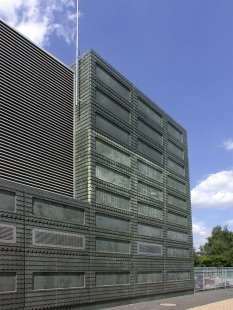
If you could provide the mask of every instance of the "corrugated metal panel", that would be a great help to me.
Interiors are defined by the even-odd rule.
[[[1,108],[0,114],[1,153],[0,173],[1,177],[7,180],[16,182],[68,196],[73,196],[73,72],[8,26],[0,21],[1,33]]]

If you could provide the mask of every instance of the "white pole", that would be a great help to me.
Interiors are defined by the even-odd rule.
[[[74,109],[73,118],[74,116],[73,125],[74,131],[73,138],[74,142],[73,140],[73,195],[75,199],[76,197],[75,193],[76,189],[76,175],[75,171],[76,167],[76,159],[75,161],[76,152],[76,110],[79,103],[79,42],[78,37],[79,39],[78,28],[79,23],[78,21],[78,17],[79,13],[78,8],[78,0],[77,1],[76,3],[77,7],[77,11],[76,32],[76,63],[75,82],[75,96]]]

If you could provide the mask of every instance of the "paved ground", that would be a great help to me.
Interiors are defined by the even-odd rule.
[[[233,310],[233,287],[228,289],[222,289],[210,291],[202,292],[195,293],[195,294],[158,300],[133,304],[122,306],[108,308],[108,310],[167,310],[165,309],[183,310]]]

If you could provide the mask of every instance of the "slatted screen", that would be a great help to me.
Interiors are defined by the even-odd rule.
[[[0,155],[1,159],[0,166],[0,174],[3,179],[16,182],[68,196],[73,196],[73,72],[68,68],[4,23],[0,20],[1,36],[1,87],[0,100],[1,104],[0,117],[0,139],[1,144]]]

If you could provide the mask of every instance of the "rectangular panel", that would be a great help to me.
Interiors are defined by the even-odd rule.
[[[96,139],[96,152],[102,155],[107,157],[112,160],[122,164],[125,165],[130,166],[130,155],[126,153],[107,143],[99,139]]]
[[[96,286],[107,286],[122,285],[126,285],[130,283],[130,273],[128,272],[112,272],[106,273],[108,272],[104,272],[100,273],[96,273]]]
[[[137,253],[140,254],[153,255],[157,255],[161,256],[162,254],[162,245],[155,244],[149,243],[138,242],[138,246]]]
[[[145,103],[138,98],[138,109],[153,121],[159,124],[160,125],[162,125],[162,116],[160,115],[151,108]]]
[[[130,100],[130,90],[126,87],[120,82],[116,80],[113,76],[98,65],[96,65],[96,76],[104,83],[109,87],[113,89],[114,91],[120,95],[125,99],[128,101]]]
[[[67,221],[76,223],[80,224],[84,224],[84,210],[74,207],[64,205],[44,200],[33,198],[33,214],[39,216],[43,217],[48,218]]]
[[[111,206],[120,209],[129,210],[130,208],[130,199],[126,197],[110,192],[99,189],[96,189],[96,202],[101,203],[105,205]]]
[[[162,209],[154,207],[154,206],[149,205],[139,202],[138,203],[138,213],[143,215],[155,218],[162,219]]]
[[[162,135],[151,127],[144,122],[142,120],[138,119],[138,130],[140,131],[154,141],[160,143],[158,144],[162,144]]]
[[[12,272],[0,272],[0,293],[8,292],[12,292],[16,291],[16,273]]]
[[[138,272],[137,281],[138,284],[147,283],[152,283],[161,282],[162,280],[162,272]]]
[[[183,176],[184,174],[185,176],[185,171],[184,167],[178,164],[169,158],[168,158],[167,162],[168,168],[169,168],[175,172]]]
[[[153,160],[158,162],[161,163],[162,163],[162,153],[158,151],[152,147],[138,139],[138,151],[147,156]]]
[[[185,193],[186,189],[185,188],[185,183],[179,182],[181,181],[175,180],[175,179],[168,176],[167,181],[168,186],[172,187],[172,188],[182,192]]]
[[[77,288],[84,287],[84,273],[68,272],[35,272],[37,273],[33,273],[33,290],[41,290],[56,289],[60,289]]]
[[[12,244],[16,243],[16,227],[14,225],[2,224],[0,222],[0,243],[7,244]]]
[[[123,231],[128,232],[130,228],[130,221],[128,220],[103,214],[96,214],[96,227],[112,230],[119,231]]]
[[[184,209],[186,209],[186,201],[184,200],[169,194],[167,195],[168,199],[168,203],[174,206]]]
[[[33,232],[33,244],[37,246],[50,247],[60,248],[77,249],[75,250],[81,249],[85,249],[85,237],[81,235],[76,234],[59,232],[50,230],[35,229],[34,227]]]
[[[13,192],[2,190],[0,190],[0,209],[11,211],[15,211],[16,209],[16,194]]]
[[[128,254],[130,250],[130,242],[126,241],[117,240],[98,238],[96,238],[96,251],[99,252],[106,252],[121,253]]]
[[[168,230],[167,233],[167,239],[172,240],[186,242],[188,241],[188,233],[181,232],[170,230]]]
[[[183,159],[184,156],[183,151],[183,150],[171,142],[169,140],[167,146],[168,151],[172,152],[174,154],[179,157]]]
[[[138,234],[141,235],[149,236],[154,237],[159,237],[159,238],[161,237],[161,233],[162,231],[161,227],[158,227],[144,224],[140,223],[138,223]]]
[[[156,199],[162,201],[163,199],[163,192],[161,190],[144,183],[140,182],[138,182],[138,193],[142,194],[151,198]]]
[[[185,272],[181,271],[182,272],[167,272],[167,280],[170,281],[189,280],[190,278],[190,274],[189,272]]]
[[[126,131],[114,123],[104,117],[103,117],[98,114],[96,114],[96,127],[101,130],[105,132],[111,136],[124,143],[128,145],[130,144],[130,133]]]
[[[130,112],[121,105],[119,104],[114,100],[102,92],[97,89],[96,90],[96,102],[99,103],[99,104],[125,121],[129,123],[130,119]]]
[[[189,251],[188,249],[176,248],[172,247],[168,247],[167,250],[167,256],[174,257],[181,257],[188,258],[189,256]]]
[[[167,220],[170,222],[182,225],[185,225],[186,227],[187,223],[187,217],[185,217],[169,212],[167,214]]]
[[[175,137],[177,139],[182,142],[183,141],[182,132],[177,129],[169,123],[167,125],[167,129],[169,133]]]
[[[125,188],[130,188],[130,177],[119,172],[110,168],[100,165],[97,164],[96,167],[96,177],[107,182],[113,183],[113,184],[124,187]]]
[[[143,174],[158,181],[162,182],[162,172],[147,164],[141,161],[138,161],[138,171]]]

